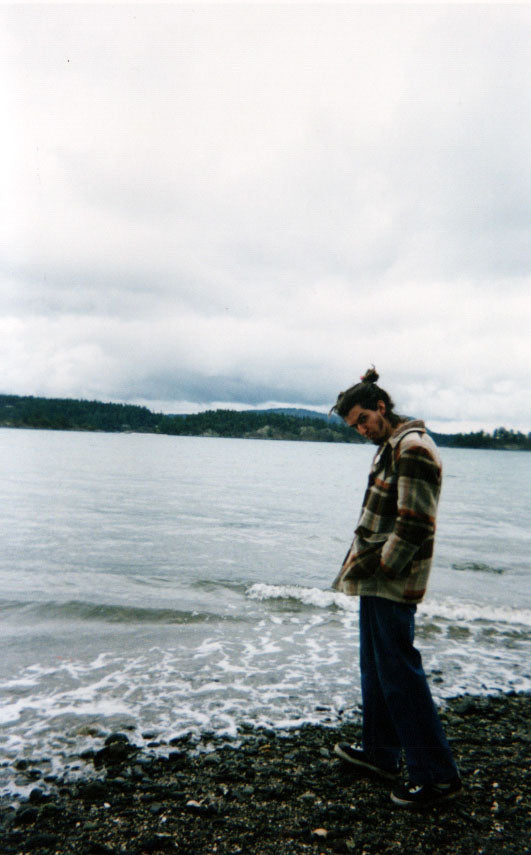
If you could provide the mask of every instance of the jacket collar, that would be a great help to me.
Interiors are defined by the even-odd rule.
[[[371,470],[373,474],[386,465],[389,456],[392,455],[398,444],[408,433],[414,432],[423,434],[426,432],[425,423],[421,420],[409,420],[400,425],[384,444],[378,449],[373,459]]]
[[[426,430],[425,424],[423,420],[408,420],[408,421],[400,425],[389,438],[388,442],[394,450],[396,446],[403,438],[407,434],[413,432],[424,434]]]

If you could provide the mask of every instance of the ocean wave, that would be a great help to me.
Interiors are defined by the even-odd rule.
[[[459,571],[488,573],[501,574],[505,572],[504,568],[482,562],[474,561],[465,561],[463,562],[456,562],[452,563],[452,569]]]
[[[481,623],[485,622],[513,626],[517,625],[525,629],[531,628],[531,609],[508,606],[500,606],[488,604],[480,604],[449,598],[439,600],[429,598],[420,605],[421,613],[434,619],[438,618],[453,623]]]
[[[234,593],[243,595],[249,586],[245,582],[237,581],[227,578],[206,579],[200,578],[189,580],[189,585],[192,590],[198,590],[202,592],[215,593],[220,590],[227,591]]]
[[[429,598],[419,606],[418,616],[421,621],[425,617],[453,623],[468,623],[485,622],[531,628],[531,609],[483,604],[454,600],[450,598],[440,599]],[[348,613],[357,612],[358,602],[357,597],[352,597],[326,589],[325,590],[314,587],[309,588],[293,585],[271,585],[263,583],[256,583],[247,589],[247,596],[251,599],[266,601],[283,601],[287,604],[291,603],[296,607],[306,607],[310,609],[341,610]]]
[[[139,623],[166,624],[184,624],[224,620],[239,619],[232,615],[223,615],[207,612],[179,610],[170,608],[137,607],[120,604],[88,602],[72,600],[63,602],[52,601],[42,602],[2,601],[0,605],[0,612],[8,613],[25,613],[26,617],[32,616],[45,620],[73,620],[131,624]]]
[[[249,587],[246,592],[248,597],[255,600],[277,600],[290,602],[295,606],[300,605],[315,608],[328,609],[333,608],[348,611],[356,611],[356,601],[352,598],[340,593],[315,587],[309,588],[293,585],[273,585],[262,583],[257,583]]]

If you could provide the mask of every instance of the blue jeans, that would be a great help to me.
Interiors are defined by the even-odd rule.
[[[363,710],[363,750],[378,765],[392,771],[396,771],[403,749],[411,783],[416,785],[446,782],[458,774],[457,768],[436,710],[422,665],[421,655],[413,645],[415,606],[373,596],[361,596],[360,601],[359,628],[360,634],[360,661]]]

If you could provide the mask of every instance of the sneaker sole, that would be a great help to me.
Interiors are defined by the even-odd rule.
[[[391,801],[397,806],[405,808],[420,808],[429,807],[436,804],[449,801],[462,795],[464,789],[460,788],[459,790],[456,790],[447,794],[442,793],[424,801],[410,801],[405,799],[401,799],[393,793],[390,794]]]
[[[340,744],[336,744],[333,749],[335,754],[344,761],[357,769],[369,772],[385,780],[396,782],[399,778],[399,773],[388,772],[367,762],[359,761],[352,758],[345,752],[341,748]]]

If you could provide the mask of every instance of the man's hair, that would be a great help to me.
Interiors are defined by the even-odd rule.
[[[361,378],[361,382],[357,383],[338,395],[337,401],[328,414],[336,413],[340,418],[345,418],[354,406],[358,405],[366,409],[377,410],[378,401],[383,401],[386,406],[385,416],[394,427],[399,423],[400,417],[394,411],[394,403],[388,393],[377,385],[379,375],[372,365]]]

